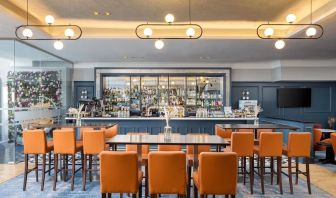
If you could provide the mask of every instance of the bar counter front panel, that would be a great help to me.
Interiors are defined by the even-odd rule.
[[[186,117],[184,118],[172,118],[170,121],[170,125],[175,133],[185,134],[190,133],[207,133],[211,135],[215,135],[215,124],[253,124],[256,118],[202,118]],[[87,118],[82,118],[81,121],[83,123],[117,123],[119,126],[119,134],[125,134],[129,132],[147,132],[151,134],[157,134],[162,133],[164,128],[166,124],[164,119],[159,117],[153,117],[145,118],[143,117],[117,118],[89,117]],[[75,122],[75,118],[65,118],[68,123]]]

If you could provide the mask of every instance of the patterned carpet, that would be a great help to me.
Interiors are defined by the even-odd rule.
[[[40,183],[35,182],[35,177],[34,173],[29,174],[28,178],[27,191],[22,191],[23,175],[18,176],[4,183],[0,184],[0,197],[12,198],[23,197],[58,197],[62,198],[69,197],[101,197],[98,180],[91,182],[87,181],[87,190],[82,192],[81,177],[81,173],[77,172],[75,180],[75,190],[73,191],[70,190],[70,181],[66,182],[61,181],[57,183],[57,191],[52,191],[52,177],[46,175],[45,191],[41,192],[40,189]],[[270,178],[268,174],[266,177],[265,195],[262,196],[260,188],[260,180],[256,175],[254,188],[255,192],[254,195],[250,195],[249,187],[248,182],[245,187],[242,183],[242,177],[239,178],[238,191],[237,197],[282,197],[279,192],[279,189],[277,185],[270,185]],[[305,180],[299,179],[299,185],[295,186],[294,184],[294,195],[290,195],[289,191],[288,178],[283,175],[283,181],[284,197],[306,197],[309,196],[307,189]],[[316,197],[323,198],[332,197],[331,195],[319,189],[312,185],[312,197]],[[161,197],[177,197],[174,195],[164,195]],[[115,194],[114,197],[119,197],[119,195]],[[128,197],[125,194],[124,197]],[[96,176],[95,178],[100,178]],[[247,182],[249,181],[247,177]]]

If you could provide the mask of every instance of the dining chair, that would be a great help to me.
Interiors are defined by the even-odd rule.
[[[245,186],[246,180],[246,174],[249,173],[250,185],[250,191],[252,195],[253,193],[254,177],[254,156],[253,152],[254,146],[254,134],[251,132],[246,132],[242,133],[232,133],[231,140],[231,147],[227,147],[224,151],[225,152],[236,152],[239,159],[240,157],[241,165],[239,168],[241,169],[241,174],[243,174],[243,181]],[[247,167],[246,160],[248,157],[249,159],[249,172],[247,172],[247,170],[246,165]]]
[[[336,156],[336,133],[331,133],[331,140],[334,153]]]
[[[302,174],[307,177],[307,181],[308,193],[311,194],[310,174],[309,161],[310,163],[311,141],[311,134],[308,132],[290,132],[288,135],[288,144],[285,146],[283,146],[283,155],[287,156],[288,158],[288,173],[290,189],[290,193],[293,194],[292,170],[292,158],[295,158],[296,163],[295,168],[296,182],[295,182],[297,186],[298,182],[298,174]],[[298,165],[298,161],[300,157],[305,159],[306,168],[306,172],[304,172],[300,171]]]
[[[85,130],[83,133],[83,145],[84,161],[83,166],[82,185],[83,191],[85,191],[86,183],[86,176],[88,171],[89,173],[89,179],[91,183],[92,181],[92,172],[95,171],[92,167],[92,157],[95,156],[99,155],[102,151],[106,150],[105,141],[105,137],[104,130]],[[89,168],[87,168],[87,157],[89,157]],[[98,160],[96,160],[96,166]]]
[[[186,167],[186,154],[181,151],[167,151],[163,152],[159,151],[151,151],[148,156],[149,178],[149,192],[152,197],[157,197],[158,194],[176,194],[180,197],[185,197],[186,195],[187,182]]]
[[[138,169],[138,158],[136,152],[128,152],[106,151],[102,151],[99,156],[100,156],[100,189],[103,198],[112,196],[112,193],[131,193],[133,198],[136,198],[137,193],[139,193],[139,197],[142,197],[142,190],[141,183],[143,177],[143,173]]]
[[[81,127],[80,130],[80,136],[79,140],[83,140],[83,133],[86,131],[92,131],[95,129],[91,127]]]
[[[106,140],[107,138],[111,138],[117,135],[119,130],[119,126],[120,125],[116,124],[104,130],[105,132],[105,136]],[[107,145],[109,148],[109,150],[113,150],[116,151],[117,149],[117,145],[111,145],[111,147],[108,143]]]
[[[55,166],[54,171],[54,177],[53,190],[56,191],[57,173],[63,170],[64,176],[63,174],[64,180],[65,182],[66,180],[68,170],[69,172],[68,165],[68,157],[70,154],[71,158],[71,162],[72,166],[71,170],[72,174],[71,179],[71,189],[73,192],[74,188],[74,183],[75,173],[81,169],[81,166],[79,169],[75,170],[76,164],[76,153],[80,152],[81,154],[81,165],[83,165],[83,148],[82,141],[76,141],[75,137],[75,133],[73,129],[66,129],[62,130],[55,130],[53,131],[54,149],[54,161]],[[63,160],[63,166],[59,170],[58,165],[58,161],[60,155],[61,160]]]
[[[317,151],[324,151],[326,150],[326,146],[321,144],[322,142],[325,143],[331,143],[331,139],[329,138],[328,138],[321,140],[322,136],[322,133],[320,129],[318,128],[314,128],[313,132],[314,136],[313,140],[314,144],[314,152]]]
[[[217,125],[215,125],[215,135],[219,136],[219,137],[227,139],[231,138],[232,130],[233,129],[224,129],[220,127]],[[221,146],[217,146],[217,151],[221,151]]]
[[[25,166],[24,171],[24,176],[23,191],[25,191],[26,190],[28,173],[35,170],[36,178],[36,182],[38,182],[38,164],[38,156],[42,154],[42,174],[41,191],[44,191],[45,175],[48,172],[50,176],[51,166],[51,152],[54,148],[52,140],[47,142],[46,137],[45,131],[43,130],[37,129],[39,130],[24,130],[22,134],[23,135],[24,157],[24,162]],[[28,168],[28,165],[29,155],[34,155],[35,159],[35,167],[31,169]],[[46,155],[49,154],[48,159],[49,157],[48,169],[46,172]]]
[[[237,129],[236,132],[254,132],[254,129]]]
[[[257,139],[260,139],[260,136],[262,132],[274,132],[274,130],[272,129],[257,129]]]
[[[260,144],[254,146],[254,153],[258,156],[259,164],[260,164],[259,171],[257,172],[260,177],[261,183],[262,194],[264,194],[264,180],[265,168],[270,168],[271,170],[270,175],[271,173],[271,184],[273,184],[273,179],[274,167],[273,158],[276,158],[277,164],[277,172],[276,170],[277,178],[277,182],[279,185],[280,193],[283,194],[282,183],[281,173],[282,153],[282,142],[283,134],[280,132],[263,132],[260,136]],[[271,158],[271,162],[270,167],[265,167],[265,161],[266,157],[270,157]]]
[[[193,171],[194,191],[194,198],[198,198],[198,191],[202,198],[204,198],[208,195],[223,195],[228,196],[235,197],[237,189],[238,165],[238,158],[237,153],[233,152],[204,152],[200,154],[198,170]]]

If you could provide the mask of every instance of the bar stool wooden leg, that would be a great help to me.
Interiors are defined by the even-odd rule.
[[[293,194],[293,189],[292,174],[292,166],[291,159],[293,158],[289,157],[288,158],[288,173],[289,181],[290,189],[290,193]]]
[[[187,188],[187,194],[189,197],[190,193],[191,183],[191,179],[192,167],[190,166],[189,165],[187,169],[188,173],[187,171],[188,176],[186,177],[188,177]]]
[[[44,189],[45,178],[46,166],[46,154],[43,154],[42,157],[42,178],[41,187],[41,191],[45,190]]]
[[[92,155],[89,155],[89,179],[91,183],[92,181],[92,171],[91,173],[92,167]]]
[[[296,179],[295,184],[298,185],[298,175],[299,171],[298,164],[298,159],[300,158],[296,157],[295,164],[296,162],[295,168],[296,166]]]
[[[58,168],[58,154],[54,154],[54,175],[53,188],[54,192],[56,189],[57,176]]]
[[[193,188],[194,194],[194,198],[198,198],[198,191],[196,186],[194,183]]]
[[[106,193],[102,193],[101,196],[102,194],[102,198],[106,198]]]
[[[264,189],[264,167],[265,157],[260,157],[260,172],[261,186],[262,194],[265,194]]]
[[[246,182],[246,157],[243,157],[243,171],[244,171],[243,175],[244,173],[243,178],[243,182],[245,186]]]
[[[87,156],[88,155],[84,154],[83,165],[82,163],[83,168],[83,172],[82,183],[82,190],[85,191],[86,189],[85,190],[86,180],[86,176],[87,172],[86,168],[87,160]]]
[[[146,175],[145,180],[145,197],[147,198],[149,194],[148,189],[149,191],[148,186],[148,166],[145,166],[145,177]]]
[[[282,180],[282,175],[281,170],[282,166],[281,168],[282,162],[282,157],[277,157],[277,174],[279,185],[281,195],[282,193],[283,195]]]
[[[250,163],[249,161],[250,165],[250,171],[249,169],[250,173],[250,190],[252,195],[253,193],[254,177],[254,157],[252,157],[254,156],[250,157]]]
[[[36,178],[36,182],[38,182],[38,154],[35,154],[35,170]]]
[[[271,185],[273,185],[273,180],[274,166],[274,158],[272,157],[270,158],[270,162],[271,176]]]
[[[27,154],[25,154],[24,157],[25,168],[24,169],[24,176],[23,191],[27,190],[26,189],[27,180],[28,170],[28,159],[29,155]]]
[[[48,157],[49,155],[48,160],[48,174],[50,177],[51,173],[51,152],[50,150]]]
[[[108,194],[108,198],[111,198],[112,197],[112,193],[108,193],[107,196]],[[122,194],[119,196],[122,197]]]
[[[308,193],[311,194],[311,190],[310,177],[310,171],[309,162],[310,160],[307,156],[305,160],[306,162],[306,173],[307,179]]]
[[[72,170],[71,185],[71,189],[73,192],[74,188],[74,184],[75,172],[75,155],[76,154],[72,155]]]

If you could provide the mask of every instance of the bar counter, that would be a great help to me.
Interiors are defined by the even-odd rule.
[[[111,117],[86,117],[81,119],[81,123],[117,123],[119,126],[119,134],[125,134],[129,132],[147,132],[151,134],[157,134],[162,132],[165,125],[165,119],[162,117],[129,117],[125,118]],[[182,134],[193,133],[203,133],[214,134],[214,128],[216,124],[253,124],[256,118],[235,118],[213,117],[204,118],[190,117],[183,117],[181,118],[173,118],[169,121],[174,133],[175,132]],[[75,122],[76,118],[66,117],[65,119],[67,123]]]

